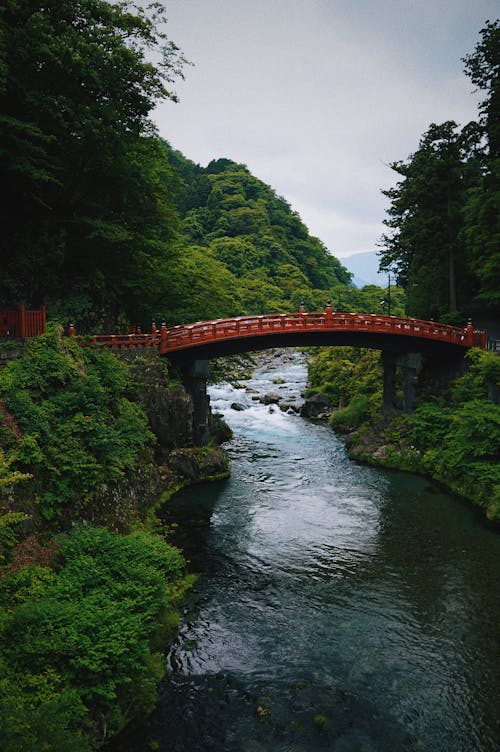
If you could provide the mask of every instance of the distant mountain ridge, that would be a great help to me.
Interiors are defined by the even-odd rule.
[[[347,257],[337,256],[342,265],[348,269],[353,275],[352,283],[358,288],[362,288],[366,285],[371,284],[377,285],[384,288],[387,286],[387,274],[378,272],[379,258],[377,251],[360,252]]]

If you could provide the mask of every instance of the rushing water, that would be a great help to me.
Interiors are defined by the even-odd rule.
[[[409,750],[436,752],[493,752],[500,747],[500,716],[499,584],[500,536],[483,525],[475,511],[418,477],[361,466],[349,461],[342,442],[327,428],[251,400],[254,394],[225,384],[212,388],[212,405],[225,415],[235,434],[228,448],[232,459],[232,479],[183,492],[169,504],[167,520],[178,522],[178,542],[200,576],[187,605],[179,637],[169,657],[169,671],[162,685],[158,709],[142,728],[118,740],[112,750],[131,752],[315,752],[397,752]],[[278,391],[293,401],[305,385],[305,366],[299,354],[287,362],[269,359],[245,385],[261,392]],[[229,406],[236,401],[248,408],[238,412]],[[272,384],[277,377],[286,379],[287,385]]]

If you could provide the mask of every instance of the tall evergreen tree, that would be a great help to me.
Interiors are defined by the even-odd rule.
[[[140,301],[151,280],[154,263],[168,255],[176,218],[169,196],[169,169],[162,145],[148,116],[158,99],[176,97],[169,86],[180,73],[185,59],[160,29],[163,18],[161,6],[152,2],[142,11],[127,3],[114,3],[103,0],[8,0],[0,10],[0,150],[2,186],[6,187],[0,256],[0,304],[24,302],[34,306],[45,300],[56,312],[59,298],[65,297],[65,308],[94,325],[126,309],[140,314]],[[153,51],[157,57],[155,65],[149,60]]]
[[[397,283],[406,288],[408,313],[423,318],[459,319],[472,293],[474,282],[469,273],[463,239],[463,208],[468,190],[478,182],[480,166],[477,154],[480,136],[476,123],[470,123],[460,131],[452,120],[439,125],[433,124],[423,136],[416,152],[405,162],[396,162],[390,165],[402,178],[395,187],[382,192],[392,201],[385,222],[390,231],[381,238],[380,269],[396,272]]]
[[[465,58],[465,71],[477,88],[485,92],[485,98],[480,106],[480,122],[485,140],[483,171],[481,182],[470,194],[465,208],[466,224],[465,239],[472,269],[479,279],[480,287],[480,298],[497,310],[500,310],[500,21],[488,22],[481,32],[481,39],[473,53]]]

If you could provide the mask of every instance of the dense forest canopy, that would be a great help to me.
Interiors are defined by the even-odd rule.
[[[391,166],[401,178],[394,188],[383,192],[391,200],[385,225],[390,229],[381,240],[381,269],[395,271],[399,283],[407,292],[408,313],[424,318],[432,317],[459,323],[468,312],[471,301],[475,298],[494,311],[500,311],[500,22],[487,21],[475,51],[464,59],[466,73],[474,84],[484,95],[479,111],[479,120],[460,127],[451,121],[438,125],[433,123],[422,137],[417,150],[405,161],[394,162]]]
[[[252,175],[246,166],[222,157],[203,167],[189,160],[160,137],[149,116],[159,99],[176,99],[172,85],[187,63],[179,49],[159,30],[164,19],[160,5],[152,3],[141,10],[128,3],[111,3],[100,0],[50,0],[42,6],[33,0],[11,0],[1,8],[0,87],[0,152],[2,180],[9,188],[4,200],[5,218],[1,243],[0,307],[47,304],[49,317],[75,321],[80,331],[108,330],[138,321],[147,326],[152,318],[172,323],[238,314],[296,310],[303,300],[309,310],[322,309],[329,297],[340,307],[380,313],[381,289],[370,289],[363,295],[350,284],[351,276],[318,238],[312,237],[296,212],[273,189]]]
[[[50,317],[77,323],[80,331],[110,330],[130,323],[163,320],[171,323],[240,314],[295,310],[303,300],[308,310],[322,309],[329,297],[336,307],[381,313],[382,290],[369,287],[361,295],[350,283],[350,275],[318,238],[314,238],[288,203],[242,165],[221,157],[203,167],[191,161],[159,137],[150,115],[159,99],[177,99],[172,86],[188,64],[180,50],[164,35],[162,4],[151,3],[143,7],[100,0],[50,0],[42,6],[34,0],[10,0],[0,8],[0,167],[5,193],[0,269],[0,307],[47,304]],[[408,314],[463,323],[474,298],[497,310],[500,304],[499,22],[487,22],[475,51],[464,59],[466,74],[484,95],[478,120],[461,127],[452,121],[431,125],[409,159],[391,164],[401,180],[385,193],[391,201],[381,251],[381,270],[392,271],[406,293]],[[392,313],[402,313],[403,298],[395,293]]]
[[[8,187],[4,201],[5,218],[2,236],[0,296],[4,304],[23,302],[35,306],[45,301],[52,313],[69,313],[83,321],[102,322],[121,313],[126,299],[136,314],[155,279],[154,265],[171,262],[176,256],[175,234],[178,218],[172,202],[173,180],[163,146],[148,116],[159,99],[176,97],[169,86],[176,76],[182,75],[183,55],[159,30],[162,17],[155,4],[133,12],[125,5],[92,0],[50,0],[42,5],[34,0],[9,0],[1,9],[0,147],[2,183]],[[159,60],[154,66],[149,59],[152,52]]]

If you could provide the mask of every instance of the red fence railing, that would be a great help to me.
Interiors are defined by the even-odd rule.
[[[0,310],[0,338],[10,337],[19,338],[34,337],[45,333],[46,329],[46,311],[45,306],[41,306],[40,310],[26,310],[22,304],[18,309],[12,310]]]
[[[486,344],[486,333],[474,330],[471,324],[464,328],[455,327],[440,323],[388,316],[379,316],[374,314],[336,313],[328,309],[323,313],[311,313],[301,312],[290,314],[277,314],[241,317],[205,322],[200,322],[168,328],[161,328],[159,351],[163,354],[216,341],[242,338],[275,333],[292,332],[336,331],[341,332],[369,332],[382,334],[407,336],[442,342],[468,347],[475,346],[484,348]]]
[[[116,350],[155,348],[163,355],[213,342],[272,334],[286,333],[335,332],[361,332],[411,337],[457,345],[467,348],[474,346],[485,349],[487,338],[486,332],[475,330],[470,322],[465,329],[435,322],[399,317],[357,313],[336,313],[328,306],[324,313],[309,313],[302,311],[295,313],[236,317],[169,327],[163,325],[159,330],[154,323],[150,333],[144,334],[135,330],[127,334],[97,335],[86,341],[86,345]],[[73,337],[77,334],[73,326],[67,332]]]

